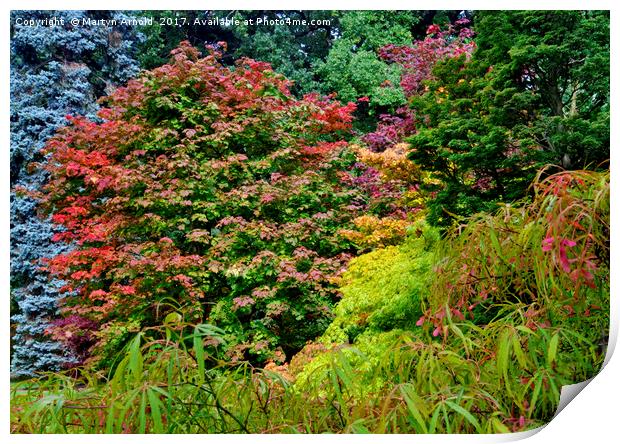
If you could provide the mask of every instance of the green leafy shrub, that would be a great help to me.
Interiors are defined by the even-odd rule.
[[[469,216],[481,211],[495,211],[499,202],[510,202],[524,197],[538,169],[549,163],[572,169],[597,169],[609,159],[609,12],[603,11],[478,11],[475,18],[476,49],[470,58],[447,58],[435,65],[432,78],[424,81],[424,94],[412,96],[409,104],[416,115],[416,133],[408,140],[416,149],[411,152],[411,158],[422,168],[434,173],[441,183],[428,189],[436,195],[429,202],[429,223],[448,228],[458,217]]]
[[[70,316],[50,332],[70,346],[80,336],[78,355],[107,367],[121,348],[140,328],[160,325],[168,314],[177,313],[187,322],[209,322],[226,329],[227,346],[221,351],[231,360],[281,361],[302,348],[306,341],[320,335],[331,321],[331,309],[340,296],[334,281],[357,248],[338,231],[353,227],[352,220],[368,212],[381,217],[397,210],[398,205],[390,202],[392,194],[380,192],[381,181],[377,172],[361,177],[359,171],[370,171],[341,140],[350,131],[354,104],[343,105],[312,93],[296,100],[289,92],[290,82],[272,71],[268,64],[241,58],[234,69],[223,66],[214,48],[205,58],[186,43],[173,52],[171,63],[144,73],[101,101],[108,106],[100,111],[100,124],[81,117],[69,117],[69,123],[47,144],[49,181],[38,197],[61,230],[54,240],[76,245],[76,250],[52,257],[46,269],[66,281],[63,311]]]
[[[360,333],[369,330],[375,333],[399,328],[412,329],[422,313],[422,301],[428,297],[427,292],[435,276],[431,273],[434,257],[434,248],[439,239],[438,232],[421,222],[409,228],[411,235],[400,245],[383,248],[361,256],[351,261],[347,270],[340,280],[342,298],[334,311],[335,317],[320,341],[342,343],[353,342]]]
[[[546,170],[542,170],[532,188],[533,198],[519,205],[503,205],[496,215],[480,214],[469,219],[468,223],[455,229],[451,238],[438,253],[436,276],[432,283],[425,322],[434,324],[436,334],[440,334],[448,317],[460,319],[473,316],[473,310],[478,306],[488,309],[506,304],[523,304],[529,306],[527,313],[530,328],[539,325],[556,325],[589,316],[594,311],[607,312],[609,305],[609,172],[603,173],[584,171],[561,172],[545,177]]]

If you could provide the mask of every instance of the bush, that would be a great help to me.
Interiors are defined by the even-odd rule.
[[[329,343],[353,343],[357,336],[365,332],[370,334],[397,329],[413,329],[422,312],[421,302],[428,297],[427,291],[434,278],[432,271],[435,244],[440,240],[437,232],[421,222],[410,228],[411,235],[401,245],[382,248],[359,257],[351,261],[347,270],[340,279],[342,298],[334,311],[336,317],[320,340]]]
[[[483,310],[507,304],[522,304],[529,307],[527,313],[529,327],[552,325],[588,317],[593,311],[608,310],[609,297],[609,174],[584,171],[561,172],[545,177],[547,170],[542,170],[532,188],[534,198],[519,205],[503,205],[496,215],[480,214],[469,219],[467,223],[455,229],[452,238],[438,254],[435,279],[430,292],[429,307],[425,321],[433,324],[438,335],[445,329],[445,322],[450,317],[461,319],[474,317],[476,307]],[[594,334],[602,334],[603,328]]]
[[[143,327],[157,325],[174,312],[187,322],[211,321],[228,331],[226,353],[228,359],[283,360],[322,332],[331,318],[331,308],[340,295],[332,281],[343,269],[356,248],[337,231],[351,226],[351,220],[369,211],[379,216],[394,207],[372,204],[378,199],[354,180],[356,157],[341,140],[349,129],[355,104],[345,105],[311,94],[298,101],[289,94],[289,82],[272,71],[268,64],[242,58],[233,70],[220,64],[215,50],[202,59],[193,47],[184,44],[173,53],[172,63],[142,74],[103,100],[102,124],[80,117],[69,117],[69,123],[45,148],[51,159],[46,168],[51,177],[39,198],[54,222],[63,228],[53,239],[76,245],[76,250],[51,258],[46,269],[67,282],[63,311],[74,316],[74,330],[63,321],[62,328],[52,329],[53,335],[71,345],[74,334],[93,339],[89,344],[81,340],[81,358],[101,359],[106,366],[133,333]],[[96,326],[85,330],[77,325],[93,325],[85,320],[96,321]]]

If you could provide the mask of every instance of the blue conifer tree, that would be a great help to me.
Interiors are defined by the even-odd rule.
[[[115,26],[71,26],[71,19],[89,17],[96,19],[121,19],[124,14],[107,11],[11,11],[11,118],[10,162],[12,191],[17,186],[33,190],[39,188],[45,181],[45,175],[40,171],[31,172],[28,166],[34,162],[45,162],[39,151],[59,127],[66,123],[65,115],[92,115],[97,109],[96,99],[138,73],[139,68],[135,59],[136,46],[141,37],[138,28]],[[56,370],[72,363],[72,358],[58,343],[45,336],[45,329],[57,313],[60,283],[39,270],[41,259],[55,255],[68,247],[50,242],[54,229],[49,220],[42,220],[37,217],[36,202],[11,191],[11,293],[12,349],[11,370],[14,377],[31,376],[41,370]],[[62,18],[65,26],[20,26],[15,23],[18,17],[31,19]]]

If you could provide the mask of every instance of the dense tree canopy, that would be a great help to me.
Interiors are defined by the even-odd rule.
[[[535,121],[529,133],[548,155],[547,159],[568,168],[593,167],[609,158],[609,32],[609,13],[602,11],[567,11],[543,13],[532,11],[510,13],[479,13],[480,29],[477,40],[480,50],[479,57],[492,66],[495,73],[492,77],[497,89],[507,95],[515,89],[513,100],[531,104],[537,114],[529,119]]]
[[[380,113],[393,112],[406,101],[400,83],[400,69],[398,65],[386,63],[379,53],[380,48],[389,45],[406,45],[425,36],[430,25],[437,24],[444,26],[471,13],[456,11],[255,11],[146,11],[145,15],[155,18],[155,25],[142,30],[145,36],[138,59],[145,68],[153,68],[166,62],[168,55],[183,39],[198,47],[226,40],[229,52],[223,55],[223,62],[230,65],[239,57],[249,57],[270,63],[274,69],[294,82],[291,90],[296,95],[317,91],[326,94],[336,93],[339,100],[346,102],[368,97],[356,113],[356,125],[365,130],[374,127],[376,118]],[[187,20],[188,25],[172,27],[160,25],[159,21]],[[224,20],[239,20],[240,26],[226,26]],[[246,19],[252,21],[253,25],[244,24]]]
[[[476,31],[477,49],[469,61],[465,58],[451,59],[439,64],[433,72],[434,78],[426,84],[427,92],[410,103],[417,115],[416,134],[409,139],[414,147],[410,158],[421,166],[436,172],[441,184],[435,187],[435,199],[430,202],[431,222],[446,226],[456,216],[470,215],[478,211],[492,210],[496,201],[511,201],[523,195],[538,168],[549,162],[567,168],[594,167],[609,158],[609,36],[609,15],[605,13],[572,11],[542,13],[534,11],[518,12],[478,12]]]

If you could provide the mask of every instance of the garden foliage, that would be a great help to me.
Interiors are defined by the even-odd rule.
[[[444,29],[438,24],[431,25],[427,28],[425,37],[411,44],[408,41],[406,45],[390,43],[378,49],[379,58],[400,70],[399,84],[407,101],[424,93],[427,87],[425,83],[433,78],[433,69],[440,61],[461,56],[469,57],[475,48],[470,20],[466,18],[460,18],[453,24],[444,25]],[[413,135],[416,130],[416,111],[403,103],[393,114],[380,114],[376,130],[363,135],[363,139],[373,151],[381,151],[397,143],[404,141],[406,137]]]
[[[399,328],[406,329],[414,329],[415,325],[422,313],[422,301],[428,296],[427,291],[433,280],[432,264],[434,247],[439,238],[438,233],[423,223],[408,227],[409,235],[404,235],[405,240],[395,245],[382,248],[354,259],[340,280],[341,290],[343,297],[335,309],[335,318],[321,339],[325,342],[352,343],[360,333],[374,334]]]
[[[357,247],[339,232],[361,215],[407,217],[407,210],[392,200],[407,187],[384,187],[379,171],[359,162],[344,142],[338,141],[349,131],[355,104],[343,105],[312,93],[296,100],[289,92],[289,81],[272,71],[268,64],[248,59],[239,60],[234,70],[220,64],[217,50],[201,59],[196,49],[186,44],[174,51],[172,63],[143,74],[103,100],[99,123],[80,117],[69,117],[68,124],[45,148],[51,157],[45,168],[51,177],[39,198],[55,224],[63,228],[53,240],[76,245],[74,250],[49,259],[46,270],[66,281],[63,311],[68,315],[52,329],[54,337],[66,341],[81,358],[111,358],[136,330],[177,318],[192,322],[210,321],[229,332],[225,354],[229,359],[282,360],[326,329],[339,294],[333,279],[341,273]]]
[[[28,377],[42,369],[70,368],[12,384],[11,431],[18,433],[506,433],[544,426],[555,414],[562,386],[594,377],[604,361],[609,329],[610,256],[609,93],[609,13],[602,11],[150,11],[146,16],[173,21],[182,18],[330,18],[331,24],[226,28],[216,23],[173,28],[157,24],[135,35],[105,28],[62,29],[51,37],[46,28],[15,29],[12,44],[12,296],[15,328],[13,373]],[[146,68],[117,90],[113,87],[137,71],[133,56]]]
[[[411,159],[422,168],[434,173],[440,184],[427,190],[435,195],[429,206],[429,222],[446,227],[458,216],[470,215],[479,211],[494,211],[496,202],[510,202],[523,196],[539,168],[550,163],[573,169],[595,168],[609,157],[609,14],[604,12],[566,11],[542,14],[538,11],[490,11],[477,14],[476,40],[477,49],[468,61],[465,56],[447,59],[436,67],[423,95],[413,97],[410,104],[416,115],[416,134],[408,140],[416,148],[411,154]]]
[[[399,84],[400,72],[399,68],[388,64],[381,60],[377,52],[379,48],[389,44],[399,44],[404,45],[412,41],[411,29],[419,20],[414,11],[400,11],[396,13],[385,11],[352,11],[344,14],[341,19],[341,37],[335,41],[324,62],[317,64],[317,73],[323,79],[322,85],[325,90],[337,92],[339,100],[354,101],[361,97],[369,97],[368,105],[371,114],[380,109],[392,111],[404,102],[405,98]]]
[[[66,114],[93,114],[97,108],[95,99],[113,85],[127,80],[138,72],[133,51],[138,35],[125,28],[18,26],[12,28],[11,53],[11,124],[10,155],[11,185],[35,190],[41,187],[47,176],[43,171],[34,171],[28,166],[34,161],[43,161],[40,150],[58,127],[64,125]],[[11,193],[11,257],[12,349],[12,371],[15,376],[32,376],[36,371],[58,369],[73,359],[62,346],[44,335],[44,330],[57,315],[57,301],[62,283],[48,279],[48,275],[40,271],[40,259],[66,251],[68,247],[50,242],[54,229],[48,220],[37,219],[35,200]],[[46,11],[29,11],[27,17],[34,19],[45,19],[54,16],[67,22],[73,18],[124,18],[122,13],[68,11],[57,13]],[[24,17],[24,12],[14,11],[11,18]]]
[[[400,247],[390,247],[355,258],[341,279],[343,298],[335,309],[336,318],[317,343],[310,344],[292,360],[290,369],[300,393],[315,393],[318,399],[336,399],[353,410],[366,404],[365,398],[391,392],[403,395],[409,410],[410,426],[417,432],[436,431],[439,423],[449,431],[451,409],[463,416],[461,426],[477,432],[486,427],[497,431],[516,430],[542,423],[554,414],[562,385],[585,379],[598,370],[604,357],[609,317],[609,174],[578,171],[554,174],[533,184],[535,197],[532,203],[505,206],[494,215],[479,214],[441,241],[434,229],[419,227]],[[392,383],[393,376],[407,373],[402,385]],[[338,388],[333,378],[342,381]],[[419,320],[412,317],[423,312]]]
[[[556,175],[535,186],[543,193],[534,203],[516,207],[511,218],[503,211],[487,217],[482,230],[477,217],[446,241],[440,239],[436,229],[420,226],[401,247],[390,247],[357,258],[342,279],[344,297],[336,310],[337,317],[320,342],[307,345],[287,366],[268,365],[263,369],[221,363],[204,345],[216,337],[225,342],[226,333],[210,325],[198,325],[183,338],[178,336],[181,327],[162,326],[168,339],[149,340],[146,332],[137,334],[126,347],[120,364],[103,381],[93,370],[83,370],[77,375],[56,375],[13,387],[12,431],[16,432],[199,433],[319,433],[324,432],[373,433],[506,433],[540,427],[549,421],[556,411],[562,386],[592,378],[601,367],[605,350],[601,337],[608,330],[609,310],[607,270],[608,250],[603,246],[609,221],[609,180],[606,174],[580,172]],[[472,281],[482,282],[489,275],[468,273],[462,266],[471,248],[480,248],[475,259],[496,261],[491,269],[503,274],[494,279],[525,280],[522,289],[540,291],[535,301],[514,301],[510,288],[498,288],[486,298],[497,300],[491,314],[471,317],[457,315],[460,300],[453,293],[472,287]],[[545,240],[548,234],[574,239],[576,254],[595,250],[597,268],[592,270],[594,285],[565,285],[574,275],[562,265],[562,243]],[[483,241],[500,235],[502,245],[512,245],[511,249],[527,248],[536,270],[523,272],[497,255],[497,243]],[[427,317],[415,327],[412,318],[425,303],[432,313],[437,305],[456,309],[442,316],[438,334]],[[445,279],[433,287],[423,284],[434,280],[429,274],[440,266],[449,278],[460,273],[469,278],[458,281],[455,291]],[[578,213],[591,222],[586,232],[558,216]],[[571,261],[572,272],[587,262]],[[360,295],[370,290],[375,298],[370,301]],[[397,279],[385,279],[388,272],[398,273]],[[580,310],[567,310],[567,299]],[[540,262],[547,254],[559,260]],[[524,233],[514,230],[517,223],[526,229]],[[590,276],[577,273],[586,284]],[[364,274],[365,266],[377,274]],[[503,229],[510,222],[512,230]]]

